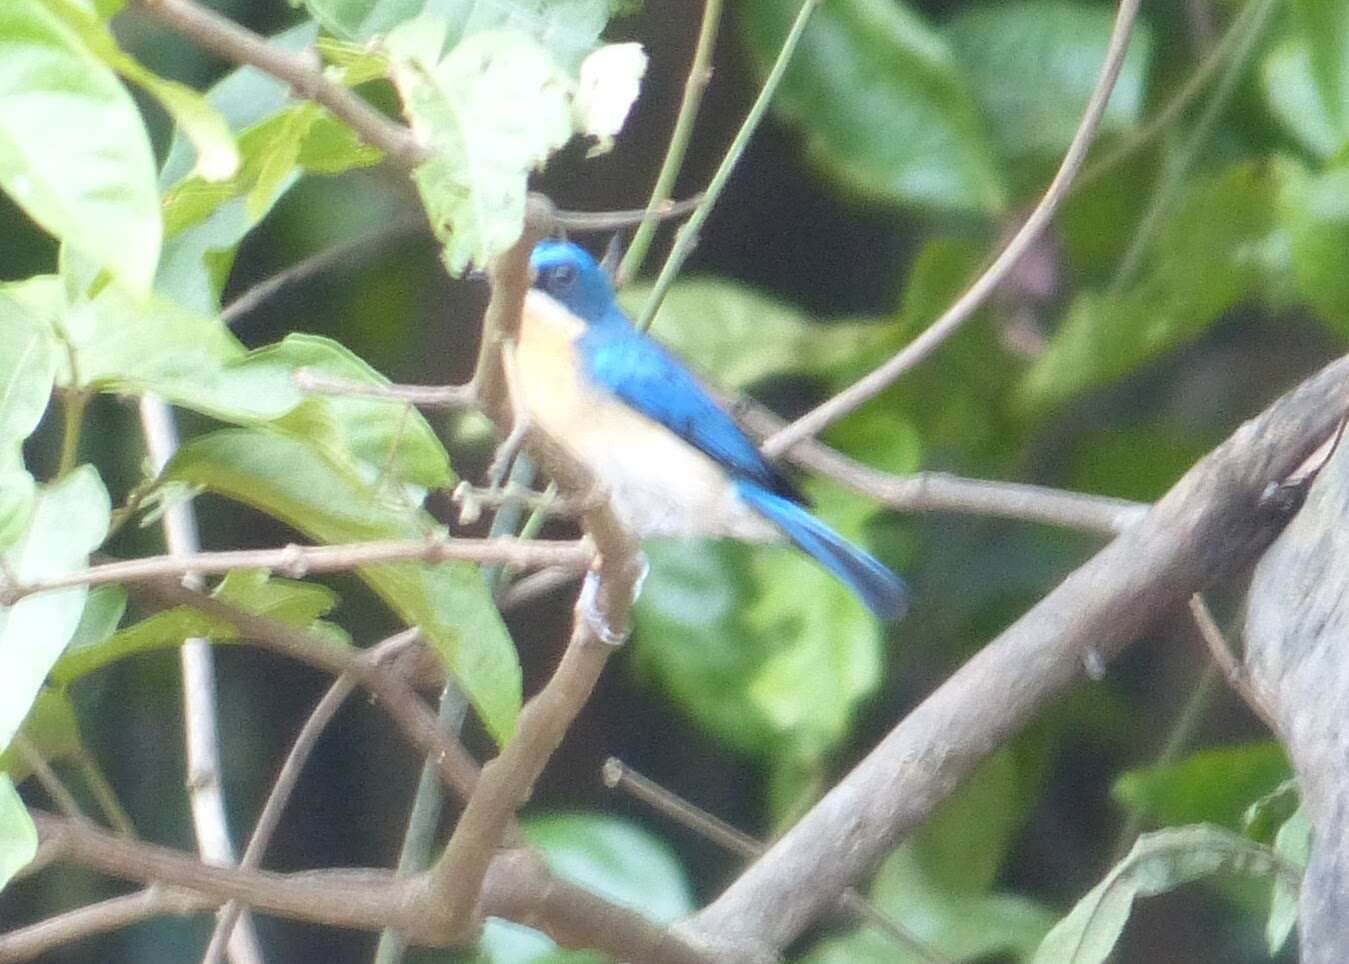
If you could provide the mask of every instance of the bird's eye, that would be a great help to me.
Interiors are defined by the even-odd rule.
[[[564,291],[570,289],[574,284],[577,278],[577,271],[574,265],[567,264],[560,264],[553,270],[552,282],[556,288]]]

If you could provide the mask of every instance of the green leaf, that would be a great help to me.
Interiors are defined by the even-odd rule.
[[[1323,0],[1296,0],[1294,7],[1297,15],[1295,20],[1308,51],[1311,70],[1324,112],[1340,136],[1341,146],[1349,139],[1349,5]]]
[[[11,779],[5,774],[0,773],[0,891],[4,888],[17,872],[29,863],[36,856],[38,843],[37,831]]]
[[[445,21],[445,36],[435,52],[436,56],[472,34],[492,29],[507,28],[527,34],[548,48],[560,64],[574,74],[585,55],[595,48],[599,37],[612,12],[611,0],[497,0],[491,3],[482,3],[475,0],[306,0],[306,7],[327,30],[344,39],[363,43],[423,14],[437,15]]]
[[[1261,65],[1261,76],[1265,97],[1274,116],[1302,146],[1321,158],[1329,158],[1337,153],[1344,140],[1344,133],[1328,113],[1326,105],[1319,93],[1313,73],[1310,53],[1306,45],[1296,37],[1288,37],[1273,48]]]
[[[522,231],[528,173],[569,140],[573,129],[567,95],[568,82],[546,49],[526,34],[509,30],[492,30],[471,35],[438,62],[423,58],[436,47],[425,42],[428,35],[445,26],[439,18],[419,18],[389,38],[396,81],[413,128],[435,152],[413,175],[434,230],[445,245],[444,259],[454,275],[472,264],[482,264],[514,243]]]
[[[372,484],[381,480],[412,483],[421,489],[408,493],[409,500],[420,502],[424,490],[450,487],[455,481],[445,449],[424,417],[411,406],[394,402],[337,395],[312,395],[283,421],[282,427],[319,447],[336,463],[349,465]],[[387,385],[390,381],[342,345],[325,337],[294,333],[278,344],[256,351],[253,360],[275,364],[288,371],[306,371],[318,375],[370,385]]]
[[[1311,307],[1325,324],[1341,337],[1349,338],[1349,273],[1343,269],[1349,261],[1349,167],[1338,166],[1313,175],[1295,161],[1285,160],[1278,164],[1281,184],[1278,199],[1278,216],[1280,228],[1287,238],[1293,276],[1298,297]]]
[[[1164,825],[1212,823],[1236,830],[1242,826],[1242,818],[1249,806],[1288,778],[1291,772],[1287,759],[1279,744],[1273,741],[1258,741],[1251,744],[1197,752],[1173,764],[1129,771],[1118,778],[1112,789],[1113,795],[1137,818]]]
[[[0,185],[33,220],[117,277],[134,292],[148,292],[158,261],[162,232],[153,154],[138,110],[111,70],[93,55],[78,36],[38,0],[9,0],[0,6],[0,142]]]
[[[433,517],[401,500],[386,499],[351,470],[330,460],[321,450],[300,439],[261,430],[223,430],[196,439],[183,447],[166,470],[166,479],[193,484],[269,513],[319,542],[332,543],[386,539],[420,539],[438,528]],[[359,573],[409,625],[417,625],[468,694],[490,732],[502,743],[510,736],[521,702],[521,676],[513,644],[493,603],[481,572],[475,566],[404,563],[364,567]]]
[[[913,847],[933,886],[953,894],[983,894],[993,887],[1014,835],[1025,821],[1017,774],[1016,759],[1009,750],[998,752],[966,782],[914,839]]]
[[[239,165],[239,156],[232,132],[224,119],[201,94],[186,85],[158,76],[120,48],[105,21],[107,17],[89,9],[76,0],[42,0],[49,10],[80,37],[94,55],[158,101],[193,146],[197,154],[197,170],[206,181],[217,181],[231,177]]]
[[[248,422],[278,418],[303,401],[288,366],[263,354],[250,356],[216,316],[195,313],[163,298],[134,299],[114,285],[108,285],[91,301],[68,311],[63,320],[64,335],[74,355],[74,373],[66,364],[60,381],[102,391],[137,394],[153,392],[175,403],[227,421]]]
[[[187,637],[205,638],[218,642],[231,642],[240,638],[237,629],[230,623],[204,614],[189,606],[181,606],[159,612],[131,626],[109,635],[94,633],[83,636],[78,630],[69,647],[50,672],[52,685],[65,688],[78,679],[122,659],[167,649],[177,649]],[[242,608],[317,634],[336,645],[349,645],[350,641],[339,627],[319,620],[339,602],[334,592],[323,586],[283,579],[274,579],[261,570],[239,570],[228,574],[211,595]]]
[[[211,87],[205,95],[208,103],[225,121],[231,131],[238,134],[293,106],[290,90],[285,83],[254,67],[241,67],[232,71]],[[195,149],[183,130],[176,133],[160,176],[160,185],[166,188],[179,183],[191,174],[195,161]],[[297,52],[313,44],[318,36],[318,25],[307,20],[269,38],[269,43],[283,50]]]
[[[675,851],[662,840],[627,821],[595,814],[576,813],[530,818],[522,824],[525,837],[542,851],[553,873],[618,904],[637,910],[658,923],[671,923],[696,909],[687,876]]]
[[[627,821],[586,813],[527,818],[522,824],[525,837],[542,851],[553,873],[617,904],[636,910],[659,923],[670,923],[692,912],[695,907],[687,876],[675,852],[666,843]],[[595,953],[558,951],[552,941],[535,931],[492,918],[484,929],[480,949],[491,964],[548,964],[600,962],[605,959]]]
[[[813,323],[792,305],[728,280],[698,279],[675,283],[662,304],[656,336],[690,361],[714,385],[728,389],[743,389],[771,376],[798,373],[821,377],[832,383],[896,347],[897,327],[872,321]],[[650,285],[632,285],[620,292],[620,303],[635,317],[649,296]]]
[[[1300,803],[1296,779],[1290,778],[1251,804],[1243,815],[1242,830],[1247,837],[1261,843],[1272,843],[1277,830],[1299,807]]]
[[[190,174],[195,153],[187,138],[176,137],[161,175],[167,241],[155,289],[184,306],[208,314],[219,310],[219,299],[240,241],[295,182],[301,168],[331,175],[376,162],[382,154],[358,141],[345,125],[311,103],[295,103],[285,85],[253,68],[240,68],[210,89],[206,99],[236,134],[241,163],[232,179],[216,183]],[[318,26],[309,21],[275,36],[272,45],[295,52],[315,42]]]
[[[825,172],[849,190],[874,198],[958,212],[997,213],[1006,203],[1002,174],[995,162],[991,143],[957,63],[945,41],[914,12],[895,0],[837,0],[817,7],[782,82],[776,107],[807,133],[809,150]],[[751,53],[764,71],[774,59],[800,6],[799,0],[750,0],[738,8]]]
[[[67,695],[48,689],[42,689],[21,726],[21,731],[42,759],[50,763],[82,754],[84,750],[73,705]],[[0,754],[0,771],[8,775],[17,784],[22,784],[30,775],[27,757],[12,746]]]
[[[104,540],[111,511],[108,496],[95,469],[85,465],[39,491],[27,532],[4,556],[4,563],[20,583],[66,574],[86,567],[89,553]],[[41,688],[42,682],[77,629],[88,592],[87,587],[74,587],[29,596],[6,608],[0,608],[0,749],[7,747]]]
[[[1282,874],[1276,877],[1271,895],[1270,909],[1266,927],[1266,940],[1270,955],[1277,955],[1289,937],[1298,919],[1299,886]],[[1273,852],[1288,865],[1305,871],[1310,854],[1311,824],[1303,807],[1299,807],[1284,823],[1275,836]]]
[[[1159,233],[1151,252],[1149,266],[1136,284],[1119,294],[1085,291],[1077,296],[1046,351],[1026,375],[1021,396],[1033,407],[1050,406],[1115,379],[1198,334],[1256,290],[1265,273],[1261,245],[1270,237],[1274,225],[1276,186],[1269,182],[1276,176],[1264,165],[1240,164],[1215,177],[1195,181]]]
[[[32,317],[25,295],[37,294],[39,288],[49,292],[52,287],[50,279],[37,279],[22,283],[0,286],[0,323],[6,334],[0,340],[0,550],[9,545],[26,527],[34,498],[34,481],[25,468],[22,455],[22,443],[35,429],[48,405],[56,373],[57,357],[55,341],[45,319]]]
[[[888,857],[879,871],[870,896],[873,903],[928,948],[949,960],[975,960],[1003,954],[1019,961],[1027,960],[1054,920],[1046,909],[1034,902],[1014,895],[946,891],[930,877],[911,844],[904,844]],[[871,927],[860,927],[845,936],[823,940],[806,956],[801,964],[919,964],[932,959],[897,945],[892,937]]]
[[[881,675],[882,630],[851,593],[814,562],[784,546],[756,547],[727,542],[657,541],[647,545],[652,570],[636,608],[636,656],[640,670],[654,677],[698,722],[734,749],[816,761],[846,736],[857,704],[876,689]],[[855,530],[871,508],[860,501],[833,497],[817,506],[818,514],[843,531]]]
[[[1025,0],[965,8],[943,27],[942,32],[963,67],[975,97],[1003,154],[1015,159],[1030,156],[1058,158],[1067,148],[1095,85],[1112,31],[1114,12],[1106,7],[1088,7],[1065,0]],[[1145,24],[1139,24],[1132,35],[1129,50],[1101,123],[1101,134],[1126,130],[1140,119],[1152,38]]]
[[[1135,899],[1163,894],[1182,885],[1223,872],[1269,877],[1275,873],[1278,865],[1272,851],[1229,831],[1204,824],[1165,830],[1141,836],[1127,856],[1061,920],[1045,938],[1035,955],[1036,964],[1097,964],[1108,958],[1125,926]]]

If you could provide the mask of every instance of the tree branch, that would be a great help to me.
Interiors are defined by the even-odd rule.
[[[321,104],[350,126],[364,143],[381,150],[394,162],[406,168],[416,167],[430,157],[430,150],[420,143],[406,126],[384,115],[355,93],[327,79],[319,66],[302,56],[273,45],[265,38],[190,0],[132,0],[132,7],[180,33],[197,45],[228,61],[253,66],[288,84],[300,95]]]
[[[1140,0],[1120,0],[1112,36],[1098,80],[1075,134],[1055,176],[1030,216],[979,278],[937,320],[887,362],[767,439],[761,449],[770,457],[781,455],[805,438],[811,437],[883,391],[903,374],[926,359],[977,311],[1044,231],[1068,193],[1093,140],[1124,61]]]
[[[774,953],[792,941],[903,837],[919,826],[977,765],[1024,726],[1043,705],[1079,678],[1086,662],[1108,659],[1130,643],[1158,618],[1184,605],[1190,597],[1253,562],[1284,526],[1293,507],[1279,497],[1280,484],[1330,435],[1349,406],[1349,359],[1334,362],[1247,423],[1189,471],[1148,513],[1074,573],[940,686],[714,903],[685,923],[681,932],[731,948],[744,959]]]
[[[564,946],[593,948],[626,958],[637,948],[651,948],[641,959],[670,964],[712,964],[716,959],[642,916],[553,877],[541,860],[530,852],[516,849],[492,854],[475,916],[496,915],[539,929]],[[271,650],[336,675],[348,672],[395,721],[409,741],[436,766],[443,782],[464,800],[470,799],[479,779],[477,764],[459,742],[440,729],[431,710],[400,677],[362,657],[361,651],[339,648],[304,631],[175,584],[151,583],[141,586],[142,593],[167,605],[188,605],[236,627],[242,635]],[[441,891],[427,885],[427,875],[399,879],[384,871],[372,871],[362,878],[361,886],[382,886],[382,881],[396,882],[400,896],[420,923],[406,936],[439,947],[463,938],[461,933],[448,931]],[[216,903],[236,898],[262,911],[339,926],[404,929],[401,915],[370,924],[367,914],[333,922],[310,915],[296,904],[274,902],[275,893],[204,888],[200,878],[164,876],[140,877],[92,863],[78,855],[72,858],[119,876],[178,884],[219,898]],[[268,879],[324,879],[331,871],[310,874],[268,875]],[[344,883],[334,902],[350,898]],[[236,882],[252,878],[234,868]],[[519,841],[512,829],[507,842],[514,847]]]
[[[331,686],[316,706],[296,737],[267,797],[239,864],[240,870],[252,870],[259,867],[301,774],[320,736],[358,684],[349,673],[343,673]],[[202,959],[202,964],[217,964],[222,958],[235,926],[245,908],[239,901],[231,901],[221,909],[207,949]],[[404,631],[365,651],[364,658],[377,664],[418,639],[418,629]]]
[[[191,893],[153,885],[138,892],[101,901],[0,935],[0,964],[9,964],[34,960],[60,946],[164,916],[188,916],[203,913],[211,908],[211,902]]]
[[[591,546],[585,540],[570,542],[502,538],[476,539],[433,536],[423,540],[392,540],[317,546],[290,545],[277,549],[224,551],[150,557],[116,561],[30,583],[8,586],[0,584],[0,605],[10,605],[27,595],[79,585],[124,584],[161,580],[190,574],[226,573],[238,569],[269,569],[298,580],[308,574],[344,571],[370,565],[403,562],[443,563],[452,561],[502,565],[517,570],[561,568],[571,572],[583,572],[595,555]]]
[[[343,396],[379,399],[427,407],[455,409],[473,407],[477,401],[474,385],[450,386],[383,385],[329,377],[306,370],[299,370],[293,377],[296,384],[301,390],[314,394]]]
[[[938,511],[1030,521],[1110,535],[1117,534],[1143,517],[1149,507],[1145,504],[1117,498],[1061,490],[1030,484],[961,478],[947,473],[926,472],[903,476],[880,472],[852,459],[813,438],[796,443],[786,455],[787,460],[867,496],[888,507],[906,511]],[[764,437],[785,427],[786,421],[756,403],[737,403],[737,417],[754,433]]]

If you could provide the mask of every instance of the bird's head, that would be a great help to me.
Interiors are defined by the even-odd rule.
[[[589,324],[621,316],[616,306],[613,288],[605,272],[592,256],[582,248],[569,242],[546,240],[537,244],[531,256],[531,265],[535,272],[533,287],[545,293],[563,305],[571,312]]]

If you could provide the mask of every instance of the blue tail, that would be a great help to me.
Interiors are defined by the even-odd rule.
[[[893,620],[902,617],[908,609],[909,595],[905,583],[874,557],[848,542],[798,504],[751,482],[743,481],[738,484],[738,492],[744,500],[783,530],[795,545],[819,562],[850,589],[881,620]]]

